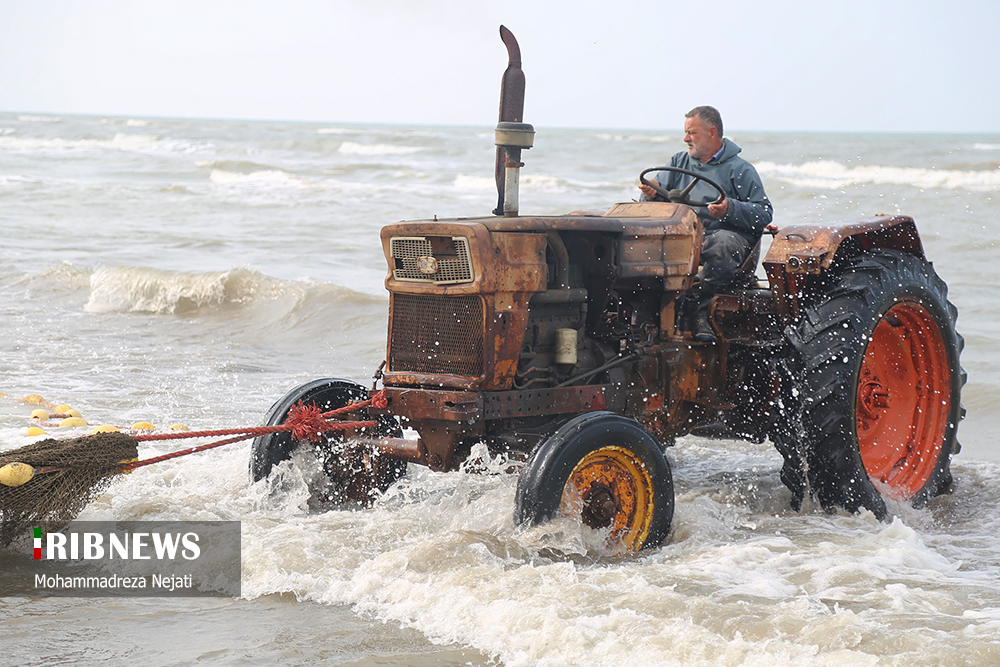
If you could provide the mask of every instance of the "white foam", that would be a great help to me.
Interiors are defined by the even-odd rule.
[[[165,140],[155,135],[141,134],[117,133],[110,139],[91,139],[87,138],[69,139],[58,137],[48,138],[0,135],[0,149],[22,152],[112,150],[127,152],[182,152],[187,153],[205,149],[210,145],[174,140]]]
[[[0,175],[0,185],[4,185],[6,186],[27,183],[42,183],[43,181],[37,178],[23,175]]]
[[[863,184],[908,185],[926,189],[960,189],[976,191],[989,191],[1000,190],[1000,170],[959,170],[933,169],[872,165],[849,167],[835,161],[820,160],[796,164],[782,164],[766,161],[756,163],[756,168],[762,176],[786,182],[799,187],[816,189],[837,190],[850,186]]]
[[[454,187],[463,190],[474,190],[478,191],[487,190],[494,190],[496,187],[496,180],[492,177],[482,177],[459,174],[455,179],[453,183]]]
[[[366,144],[354,142],[343,142],[338,149],[339,152],[348,155],[378,156],[379,155],[403,155],[416,153],[422,151],[423,147],[405,146],[390,144]]]
[[[61,118],[54,116],[32,115],[19,115],[17,118],[18,121],[27,122],[42,122],[51,123],[60,122]]]
[[[346,128],[335,128],[320,128],[316,130],[316,133],[322,135],[350,135],[365,134],[365,132],[361,130]]]
[[[1000,150],[1000,144],[984,143],[975,143],[973,146],[974,149],[979,150],[990,150],[988,151],[996,150]]]
[[[290,187],[301,188],[309,187],[309,183],[280,170],[270,170],[254,171],[250,173],[243,173],[233,172],[217,169],[213,169],[210,174],[210,181],[217,184],[238,186],[243,185]]]
[[[566,179],[542,174],[532,174],[528,173],[521,176],[520,181],[521,185],[526,188],[530,188],[532,191],[547,192],[551,193],[556,192],[564,192],[568,191]]]
[[[607,141],[634,141],[657,144],[659,143],[680,142],[680,138],[677,136],[638,134],[610,133],[600,132],[595,134],[595,138]]]
[[[86,150],[111,147],[111,142],[89,139],[75,139],[49,138],[0,136],[0,149],[25,152],[40,151]]]

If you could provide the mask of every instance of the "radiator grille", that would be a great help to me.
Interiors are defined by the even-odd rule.
[[[393,237],[390,242],[390,254],[393,260],[393,274],[396,280],[414,282],[427,282],[435,284],[452,284],[472,281],[474,276],[468,241],[465,237]]]
[[[482,376],[483,371],[483,300],[477,296],[452,297],[394,294],[392,298],[392,325],[390,349],[389,370],[393,372],[436,373],[472,377]]]

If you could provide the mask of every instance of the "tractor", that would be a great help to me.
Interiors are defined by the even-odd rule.
[[[518,212],[518,180],[522,151],[531,148],[535,130],[523,121],[524,79],[517,42],[507,28],[499,29],[509,57],[501,88],[500,119],[496,129],[498,205],[490,216],[398,222],[381,229],[389,302],[387,354],[371,388],[340,378],[322,378],[292,389],[270,409],[268,424],[283,424],[295,406],[312,405],[326,411],[365,401],[377,393],[384,397],[347,417],[368,422],[366,427],[327,434],[318,442],[296,440],[287,432],[255,439],[250,464],[251,479],[263,480],[299,451],[311,454],[311,501],[318,508],[367,506],[416,463],[438,471],[456,471],[478,443],[518,464],[515,521],[532,526],[565,515],[603,533],[615,550],[636,551],[661,545],[670,534],[674,508],[673,480],[665,449],[690,433],[773,443],[784,459],[780,479],[789,488],[794,509],[813,501],[826,510],[869,511],[882,520],[889,515],[886,500],[920,504],[951,489],[950,459],[960,449],[956,439],[964,374],[958,361],[963,342],[955,328],[957,311],[924,252],[914,219],[898,214],[835,222],[791,224],[776,231],[763,262],[767,281],[756,277],[760,243],[741,271],[735,290],[713,297],[709,312],[716,341],[696,341],[691,332],[703,231],[690,190],[661,192],[668,202],[620,202],[605,212],[529,217]]]

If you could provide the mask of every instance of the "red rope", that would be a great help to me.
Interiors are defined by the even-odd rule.
[[[159,462],[245,440],[256,436],[290,431],[295,440],[320,441],[323,433],[375,427],[376,421],[327,421],[331,417],[336,417],[358,411],[371,405],[383,410],[389,404],[384,391],[379,391],[367,400],[325,412],[313,405],[304,405],[301,401],[291,408],[284,424],[269,426],[139,435],[133,437],[138,441],[151,441],[233,435],[234,437],[126,464],[116,470],[122,473]],[[35,474],[65,470],[67,467],[38,467]]]
[[[136,441],[147,441],[234,435],[235,437],[130,463],[119,468],[119,472],[126,472],[155,463],[245,440],[256,436],[284,432],[291,432],[293,439],[300,440],[320,441],[323,432],[351,430],[361,428],[370,428],[376,426],[375,421],[326,421],[331,417],[336,417],[358,411],[371,405],[384,409],[388,403],[384,391],[379,391],[367,400],[322,413],[318,407],[299,403],[292,407],[284,424],[270,426],[212,430],[176,433],[151,434],[135,436]]]
[[[324,417],[338,416],[364,408],[370,405],[380,409],[385,409],[388,405],[388,400],[384,390],[379,390],[372,395],[369,399],[340,408],[328,411],[323,413]]]
[[[263,434],[274,433],[292,430],[281,425],[269,427],[256,427],[236,437],[202,445],[127,464],[119,468],[119,472],[128,472],[137,468],[186,455],[245,440]],[[342,422],[334,424],[328,424],[325,430],[330,431],[373,427],[377,424],[372,421],[360,421],[358,422]],[[185,434],[180,437],[192,437]],[[141,437],[149,439],[146,435]]]

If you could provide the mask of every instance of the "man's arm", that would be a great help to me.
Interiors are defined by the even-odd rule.
[[[676,182],[679,176],[676,172],[665,172],[661,171],[656,173],[655,178],[648,179],[654,181],[664,189],[677,188]],[[639,187],[641,194],[640,201],[666,201],[663,197],[658,194],[650,187],[639,183]],[[684,152],[673,155],[668,166],[680,167],[679,158]],[[673,185],[670,181],[674,181]]]
[[[741,171],[734,175],[732,182],[734,196],[726,198],[722,203],[709,207],[709,213],[715,217],[720,218],[728,227],[759,237],[766,226],[771,223],[773,216],[773,207],[766,194],[759,176],[753,166],[747,163]]]

